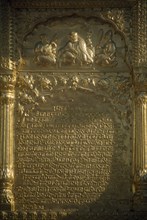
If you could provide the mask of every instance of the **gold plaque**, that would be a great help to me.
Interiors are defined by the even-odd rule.
[[[146,41],[147,33],[146,23],[147,5],[146,1],[85,1],[45,1],[6,1],[0,0],[0,7],[1,14],[0,21],[1,34],[0,41],[0,125],[0,219],[31,220],[41,220],[84,219],[88,220],[103,219],[129,219],[133,218],[142,219],[146,216],[147,187],[146,106],[147,100],[146,87],[147,45]]]

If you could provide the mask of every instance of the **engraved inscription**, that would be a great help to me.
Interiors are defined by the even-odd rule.
[[[114,125],[112,117],[107,113],[99,112],[97,108],[86,106],[71,107],[71,106],[58,105],[50,107],[48,110],[36,110],[32,116],[26,116],[25,123],[21,124],[18,123],[18,128],[16,138],[16,183],[15,185],[16,209],[31,210],[46,210],[51,206],[55,207],[62,206],[75,207],[79,205],[96,201],[105,191],[110,180],[111,167],[114,144]]]

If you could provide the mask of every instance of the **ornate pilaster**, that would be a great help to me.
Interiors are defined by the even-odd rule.
[[[135,134],[136,138],[135,145],[135,192],[136,198],[139,204],[143,207],[143,204],[147,204],[147,93],[145,92],[143,92],[139,94],[136,100],[136,117]]]
[[[13,164],[14,160],[13,158],[14,154],[13,149],[14,151],[14,141],[13,143],[14,135],[14,106],[15,94],[14,90],[15,84],[15,75],[14,71],[0,69],[0,210],[5,211],[5,210],[10,211],[14,210],[14,202],[13,189],[14,175]]]
[[[144,209],[142,210],[146,211],[147,199],[147,78],[146,74],[147,64],[147,23],[146,25],[147,17],[147,2],[143,0],[138,0],[133,8],[133,15],[134,13],[133,22],[133,35],[134,49],[133,47],[134,55],[133,63],[134,81],[134,91],[137,96],[135,103],[135,113],[134,111],[135,116],[134,120],[135,128],[135,137],[134,160],[134,173],[135,193],[134,202],[135,208]]]

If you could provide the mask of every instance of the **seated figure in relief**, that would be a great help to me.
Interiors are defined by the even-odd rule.
[[[59,51],[59,61],[62,65],[62,63],[67,64],[80,64],[78,65],[87,64],[92,64],[94,60],[94,56],[93,52],[90,47],[89,49],[84,39],[79,36],[77,32],[71,32],[69,35],[69,40]]]
[[[45,34],[41,34],[40,37],[40,41],[35,44],[34,51],[35,55],[34,59],[35,63],[40,64],[38,65],[42,65],[55,64],[56,62],[56,55],[57,45],[55,41],[48,42],[50,41],[47,40],[47,36]]]
[[[101,39],[101,40],[97,46],[96,45],[95,52],[95,63],[100,65],[103,66],[112,65],[112,66],[117,64],[116,59],[116,48],[115,44],[112,39],[112,31],[110,30],[108,31],[107,31]]]

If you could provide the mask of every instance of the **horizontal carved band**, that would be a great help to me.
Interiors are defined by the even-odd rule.
[[[30,7],[37,8],[47,8],[45,7],[52,8],[81,8],[98,7],[110,7],[113,5],[114,9],[116,7],[125,7],[132,6],[135,4],[135,0],[129,1],[125,0],[125,1],[113,0],[109,1],[111,0],[102,1],[104,0],[98,1],[94,0],[90,1],[82,0],[84,1],[73,1],[71,0],[67,1],[63,0],[49,1],[21,1],[11,0],[12,2],[13,7],[18,8],[32,8]]]
[[[56,212],[58,211],[46,212],[21,212],[18,211],[14,212],[0,212],[0,214],[1,220],[5,219],[6,220],[13,219],[18,220],[22,219],[23,220],[53,220],[65,218],[65,220],[68,216],[71,220],[71,216],[65,211],[64,211]],[[101,220],[105,218],[105,220],[109,220],[110,218],[110,217],[117,220],[121,218],[122,219],[133,220],[131,219],[145,220],[145,214],[141,214],[140,212],[131,212],[130,210],[130,213],[112,214],[107,215],[103,214],[104,215],[98,215],[98,218]],[[78,213],[75,215],[74,216],[75,218],[82,219],[82,216],[78,215]]]

